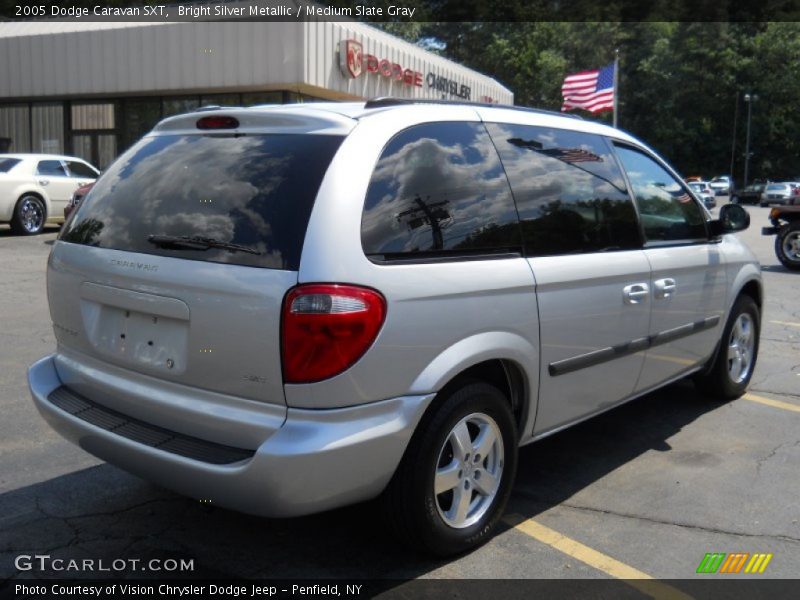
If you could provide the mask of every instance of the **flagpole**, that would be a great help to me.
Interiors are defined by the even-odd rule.
[[[613,82],[614,89],[613,104],[613,127],[617,129],[618,119],[618,109],[619,87],[619,50],[615,49],[614,71]]]

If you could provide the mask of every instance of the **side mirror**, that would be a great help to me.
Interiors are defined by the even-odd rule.
[[[711,230],[714,235],[737,232],[747,229],[750,224],[750,215],[740,204],[726,204],[721,207],[719,211],[719,218],[711,222]]]

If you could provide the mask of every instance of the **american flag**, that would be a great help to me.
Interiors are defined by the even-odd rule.
[[[603,162],[603,160],[600,156],[580,148],[554,148],[552,149],[541,150],[540,152],[569,163],[586,162]]]
[[[597,113],[608,110],[613,110],[614,102],[614,74],[615,64],[611,63],[603,68],[589,71],[585,71],[566,76],[562,87],[563,104],[561,110],[565,111],[580,108],[593,113]]]

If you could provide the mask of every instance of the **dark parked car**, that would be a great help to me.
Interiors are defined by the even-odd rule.
[[[734,191],[731,197],[731,202],[735,204],[760,204],[761,200],[761,196],[766,186],[766,183],[753,183],[742,189]]]

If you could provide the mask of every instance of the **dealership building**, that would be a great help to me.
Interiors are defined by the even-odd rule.
[[[29,21],[0,23],[0,151],[62,153],[80,156],[102,168],[166,116],[193,110],[205,105],[236,106],[328,100],[350,100],[386,96],[513,104],[513,93],[492,79],[363,23],[314,21],[302,22],[224,21],[156,22],[63,22]]]

